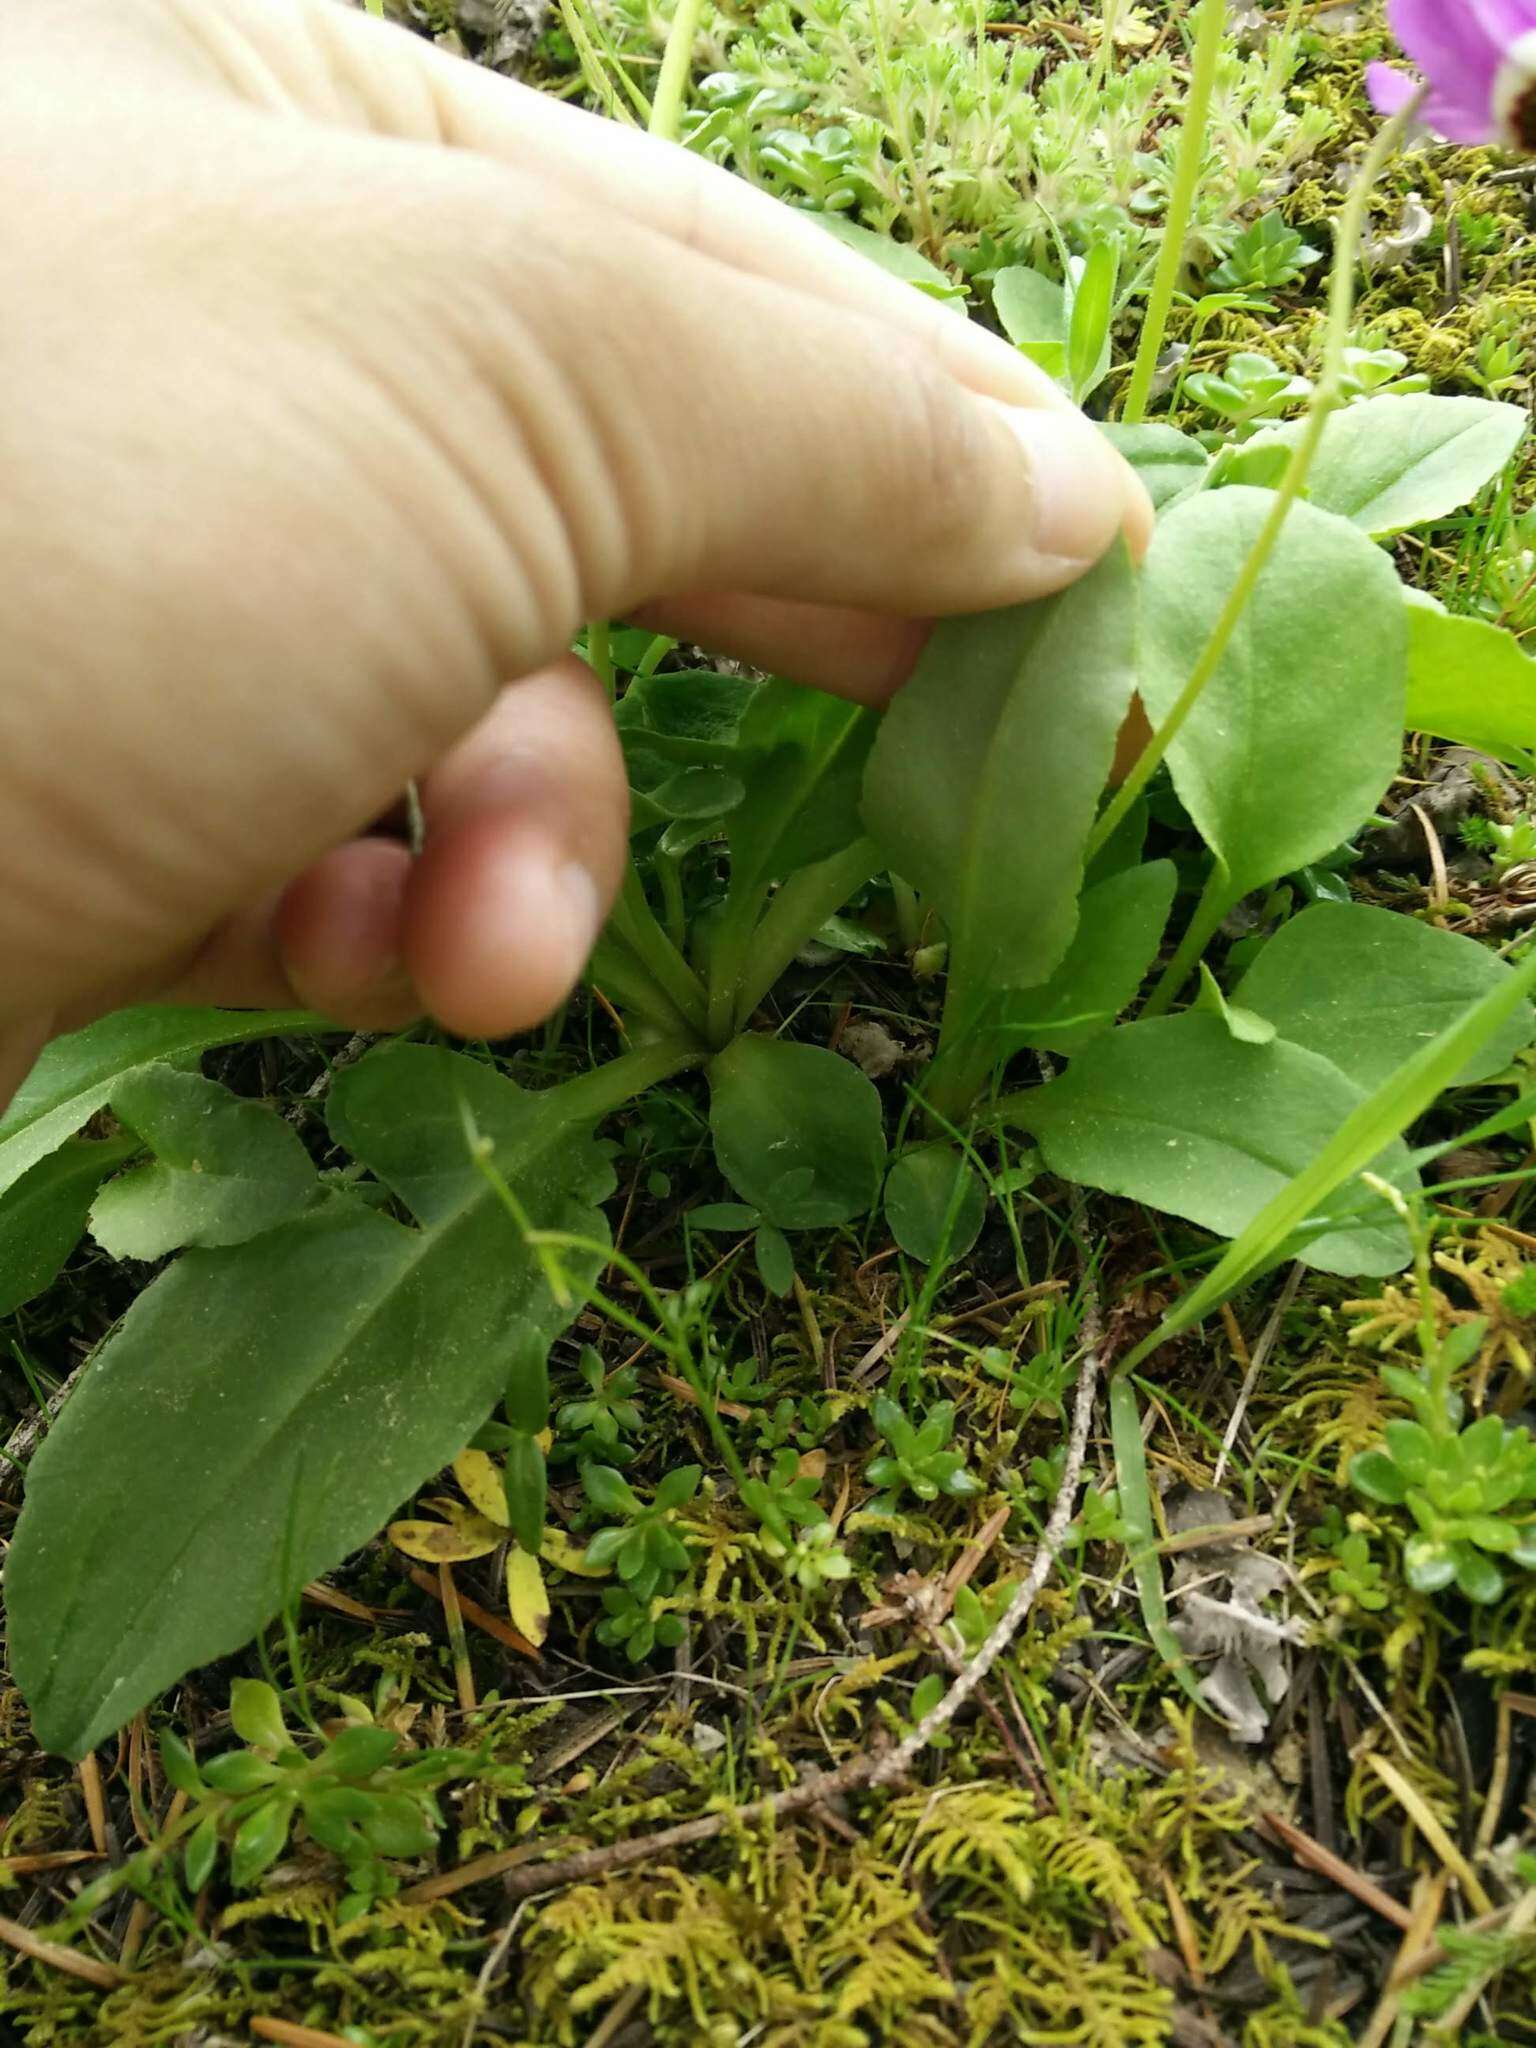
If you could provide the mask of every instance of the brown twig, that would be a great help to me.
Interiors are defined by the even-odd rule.
[[[1070,1436],[1060,1486],[1031,1568],[986,1641],[934,1708],[889,1754],[877,1763],[868,1782],[873,1788],[903,1776],[916,1758],[966,1704],[1023,1625],[1060,1552],[1073,1516],[1103,1360],[1103,1334],[1096,1300],[1090,1297],[1083,1319],[1085,1348],[1078,1376]]]
[[[258,2039],[282,2044],[282,2048],[352,2048],[350,2044],[341,2037],[330,2032],[282,2020],[257,2016],[250,2020],[251,2031]]]
[[[512,1650],[538,1662],[539,1650],[509,1624],[481,1606],[460,1590],[457,1597],[462,1616]],[[442,1593],[435,1575],[414,1567],[409,1574],[411,1581],[441,1603]]]
[[[91,1752],[81,1759],[77,1767],[93,1847],[98,1856],[105,1857],[109,1852],[107,1815],[96,1754]]]
[[[1412,1926],[1412,1915],[1408,1909],[1369,1879],[1279,1814],[1266,1810],[1259,1815],[1264,1824],[1284,1845],[1300,1864],[1328,1878],[1378,1915],[1405,1932]]]
[[[104,1989],[114,1989],[126,1980],[123,1973],[113,1966],[83,1955],[66,1945],[46,1940],[9,1918],[0,1917],[0,1939],[21,1953],[49,1967]]]

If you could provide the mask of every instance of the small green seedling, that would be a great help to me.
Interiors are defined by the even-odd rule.
[[[876,1398],[872,1412],[876,1429],[889,1447],[888,1453],[876,1456],[865,1468],[865,1479],[881,1491],[867,1506],[867,1512],[894,1513],[903,1494],[909,1493],[917,1500],[930,1503],[943,1495],[961,1499],[979,1493],[982,1483],[968,1470],[963,1453],[950,1447],[956,1418],[955,1403],[943,1400],[933,1405],[919,1424],[912,1421],[888,1394]]]

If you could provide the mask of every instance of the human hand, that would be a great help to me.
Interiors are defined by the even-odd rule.
[[[808,682],[875,701],[905,677],[929,616],[1020,601],[1071,581],[1126,527],[1143,538],[1151,515],[1129,470],[1012,348],[846,253],[812,225],[701,161],[486,74],[328,0],[84,0],[68,9],[8,8],[0,25],[9,317],[0,331],[0,605],[7,624],[0,685],[0,1103],[47,1034],[127,999],[305,1004],[354,1025],[388,1026],[426,1010],[460,1033],[499,1035],[538,1021],[580,973],[625,861],[626,781],[602,690],[564,650],[583,617],[633,616]],[[421,858],[367,828],[419,777],[428,839]]]

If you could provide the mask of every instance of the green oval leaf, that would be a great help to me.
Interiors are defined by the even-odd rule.
[[[1513,761],[1523,768],[1536,747],[1536,665],[1507,631],[1484,621],[1452,616],[1425,604],[1409,606],[1409,655],[1406,721],[1409,726]]]
[[[1347,519],[1370,535],[1382,537],[1443,518],[1467,503],[1507,465],[1525,434],[1528,418],[1520,407],[1468,396],[1415,395],[1380,397],[1347,406],[1330,417],[1307,481],[1311,505]],[[1262,438],[1293,446],[1305,428],[1299,421]]]
[[[1398,768],[1402,730],[1407,627],[1400,586],[1388,557],[1348,523],[1301,503],[1293,507],[1242,621],[1211,680],[1168,752],[1177,791],[1205,840],[1227,869],[1231,900],[1332,851],[1368,819]],[[1242,488],[1196,496],[1171,509],[1157,527],[1144,570],[1142,694],[1154,722],[1167,717],[1192,673],[1274,501],[1268,493]]]
[[[1058,1081],[1019,1099],[1019,1115],[1036,1134],[1048,1166],[1064,1177],[1167,1210],[1226,1236],[1235,1236],[1326,1144],[1363,1096],[1329,1061],[1281,1040],[1258,1046],[1233,1038],[1223,1021],[1203,1012],[1127,1025],[1090,1043]],[[1368,1198],[1360,1217],[1308,1240],[1296,1255],[1322,1270],[1367,1274],[1399,1271],[1411,1253],[1406,1231],[1384,1200]],[[1395,1140],[1374,1161],[1374,1171],[1404,1187],[1416,1184],[1405,1148]]]
[[[710,1120],[716,1158],[723,1175],[738,1194],[781,1230],[833,1226],[863,1214],[875,1200],[886,1152],[880,1096],[871,1082],[853,1064],[822,1048],[750,1035],[740,1038],[712,1061]]]
[[[1037,987],[1055,971],[1076,929],[1086,840],[1112,764],[1115,745],[1136,681],[1136,586],[1128,554],[1122,544],[1072,588],[1036,603],[939,623],[914,673],[886,714],[865,778],[864,820],[893,869],[931,898],[950,930],[951,1001],[962,1011],[993,990]],[[1070,686],[1071,716],[1063,716],[1062,693]]]
[[[962,1154],[943,1141],[907,1150],[893,1163],[885,1187],[885,1217],[898,1244],[911,1256],[928,1265],[940,1259],[951,1261],[964,1257],[978,1238],[985,1216],[985,1195],[981,1182]]]
[[[128,1170],[103,1188],[91,1211],[91,1230],[98,1243],[115,1258],[153,1261],[182,1246],[216,1247],[243,1243],[303,1212],[320,1190],[319,1176],[296,1132],[266,1103],[238,1098],[220,1084],[162,1063],[143,1068],[119,1081],[110,1095],[113,1111],[138,1134],[155,1155],[154,1162]]]
[[[1472,939],[1433,928],[1403,914],[1365,905],[1320,903],[1301,912],[1271,938],[1235,989],[1233,1000],[1270,1020],[1285,1039],[1325,1056],[1363,1090],[1374,1088],[1491,990],[1508,982],[1514,973],[1495,953]],[[1536,1011],[1524,1000],[1449,1084],[1464,1087],[1498,1072],[1536,1036]]]

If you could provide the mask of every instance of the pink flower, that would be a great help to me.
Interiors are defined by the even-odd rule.
[[[1425,124],[1452,142],[1497,145],[1536,153],[1536,0],[1390,0],[1389,17],[1394,35],[1429,83],[1421,114]],[[1418,88],[1414,79],[1388,65],[1375,63],[1368,70],[1369,91],[1378,110],[1390,116],[1409,103]]]

